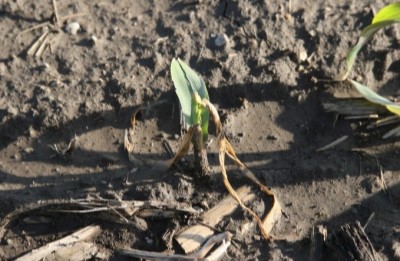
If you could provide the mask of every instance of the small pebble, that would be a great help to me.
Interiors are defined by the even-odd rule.
[[[4,76],[7,70],[7,69],[6,65],[2,62],[0,64],[0,77]]]
[[[96,45],[96,44],[98,40],[98,38],[96,36],[92,35],[89,40],[89,42],[92,46]]]
[[[66,25],[65,30],[66,32],[72,35],[76,35],[77,33],[80,29],[80,24],[76,22],[71,22]]]
[[[356,81],[361,82],[363,81],[363,77],[360,75],[358,75],[355,77]]]
[[[206,200],[202,200],[200,203],[200,204],[203,208],[204,209],[208,210],[210,208]]]
[[[247,99],[243,98],[241,102],[242,102],[242,106],[244,109],[248,109],[249,107],[249,103]]]
[[[24,152],[28,154],[33,152],[35,150],[31,147],[28,147],[24,149]]]
[[[220,34],[218,35],[217,35],[214,41],[214,42],[217,47],[221,47],[225,45],[229,45],[229,39],[227,35],[225,34]]]
[[[6,240],[6,244],[9,245],[14,245],[14,241],[12,239],[8,238]]]
[[[296,68],[297,73],[298,72],[304,72],[305,70],[304,66],[300,65]]]
[[[304,61],[306,61],[308,57],[307,52],[304,50],[303,50],[299,52],[298,55],[298,59],[303,62]]]
[[[253,38],[248,41],[250,48],[255,50],[256,49],[258,48],[258,43],[256,39]]]
[[[192,11],[189,13],[189,17],[192,22],[194,22],[196,19],[196,13],[193,11]]]

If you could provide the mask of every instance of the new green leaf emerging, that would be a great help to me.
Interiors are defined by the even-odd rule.
[[[209,113],[207,109],[202,106],[198,101],[197,95],[202,99],[209,99],[208,93],[204,82],[200,76],[186,64],[178,58],[179,59],[174,58],[171,63],[171,75],[179,101],[180,101],[182,112],[186,122],[189,126],[200,125],[202,130],[203,142],[207,141],[208,133]]]
[[[346,59],[346,70],[336,77],[336,81],[337,80],[341,81],[346,80],[355,62],[358,53],[361,49],[372,37],[376,32],[382,28],[395,23],[400,22],[400,2],[396,2],[398,3],[393,3],[386,6],[379,11],[373,19],[371,24],[362,30],[360,37],[356,45],[352,48],[350,50],[347,54]]]

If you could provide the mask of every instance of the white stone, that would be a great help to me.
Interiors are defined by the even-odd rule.
[[[225,34],[221,34],[217,35],[214,41],[216,46],[219,47],[226,45],[229,43],[229,39],[227,35]]]
[[[76,35],[77,33],[80,29],[80,24],[76,22],[71,22],[66,25],[65,30],[66,32],[72,35]]]
[[[97,43],[98,39],[96,36],[92,35],[89,40],[91,45],[95,45]]]
[[[303,50],[299,52],[298,55],[298,59],[301,61],[306,61],[308,57],[307,52],[304,50]]]

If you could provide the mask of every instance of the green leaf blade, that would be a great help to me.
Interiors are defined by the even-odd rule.
[[[176,93],[180,102],[182,112],[184,116],[185,120],[187,124],[191,125],[195,124],[191,121],[191,113],[192,95],[188,87],[188,84],[184,73],[178,61],[174,58],[171,63],[171,77],[174,84]]]
[[[369,101],[386,107],[389,111],[395,114],[400,116],[400,105],[393,102],[381,96],[374,91],[368,87],[353,80],[349,80],[351,84],[355,87],[362,96]]]
[[[191,69],[188,65],[178,58],[179,65],[180,65],[190,85],[192,92],[192,93],[197,92],[200,96],[201,98],[205,98],[209,101],[209,98],[207,90],[203,80],[202,79],[198,74],[198,73]]]
[[[190,127],[197,124],[201,126],[203,138],[204,143],[207,139],[208,135],[209,113],[207,109],[205,108],[194,98],[196,93],[201,99],[205,99],[209,100],[209,97],[207,89],[203,80],[198,74],[185,63],[179,59],[173,59],[171,63],[171,75],[175,88],[177,94],[180,102],[183,114],[186,122]]]
[[[394,20],[400,20],[400,2],[396,2],[388,5],[384,7],[377,13],[373,19],[371,24],[374,24],[380,22]]]
[[[371,24],[362,30],[360,37],[356,45],[350,49],[346,56],[346,69],[334,79],[340,81],[346,80],[355,62],[357,56],[359,52],[362,48],[373,36],[380,29],[398,22],[400,22],[400,2],[396,3],[390,4],[381,9],[374,18]]]
[[[353,80],[350,80],[350,82],[364,98],[373,103],[379,104],[384,106],[393,104],[391,101],[381,96],[368,87],[364,85]]]

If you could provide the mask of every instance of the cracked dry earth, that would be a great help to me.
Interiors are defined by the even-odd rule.
[[[43,200],[84,198],[91,193],[106,198],[116,194],[125,200],[156,200],[168,202],[184,202],[205,210],[227,195],[219,170],[215,142],[210,144],[209,160],[213,171],[209,182],[197,182],[190,168],[161,171],[131,165],[123,148],[124,130],[129,127],[131,113],[140,105],[162,100],[167,101],[140,115],[135,139],[137,155],[154,159],[169,158],[161,143],[166,140],[176,152],[181,140],[179,107],[169,72],[170,60],[179,56],[202,76],[208,88],[211,102],[217,106],[228,136],[240,157],[265,185],[272,188],[281,203],[284,214],[271,232],[279,240],[264,242],[250,216],[239,210],[219,223],[217,229],[233,231],[235,243],[228,250],[223,260],[309,260],[310,232],[313,226],[324,223],[332,231],[347,222],[357,220],[363,224],[375,213],[366,230],[372,244],[385,261],[400,259],[400,168],[398,139],[383,140],[381,136],[387,129],[367,131],[363,122],[338,119],[334,125],[334,115],[325,112],[320,104],[325,100],[357,95],[346,83],[330,83],[315,80],[334,77],[340,70],[347,51],[356,41],[361,29],[369,24],[375,12],[390,1],[260,1],[225,0],[137,1],[119,0],[88,1],[74,0],[58,1],[58,15],[85,14],[68,20],[78,22],[81,28],[75,35],[66,32],[63,25],[41,57],[30,57],[27,53],[29,46],[43,33],[43,29],[20,33],[51,17],[53,12],[51,1],[0,1],[0,220],[13,210]],[[86,225],[96,223],[101,225],[102,231],[95,242],[110,260],[126,260],[115,249],[127,247],[164,252],[168,247],[161,239],[166,230],[175,227],[184,228],[189,225],[188,220],[143,220],[146,230],[115,224],[92,216],[70,215],[53,215],[50,222],[31,224],[20,218],[10,225],[0,244],[0,259],[8,260],[61,237]],[[360,54],[353,76],[387,96],[397,97],[400,70],[398,66],[400,27],[394,26],[380,31]],[[54,157],[49,145],[65,146],[76,135],[78,139],[75,150],[68,160]],[[268,200],[254,187],[257,197],[247,205],[262,216],[268,208]],[[231,182],[236,188],[249,182],[230,165],[228,169]],[[315,152],[319,148],[345,135],[350,138],[330,151]],[[379,182],[381,167],[390,194],[383,192]],[[181,251],[175,242],[172,248],[176,253]]]

